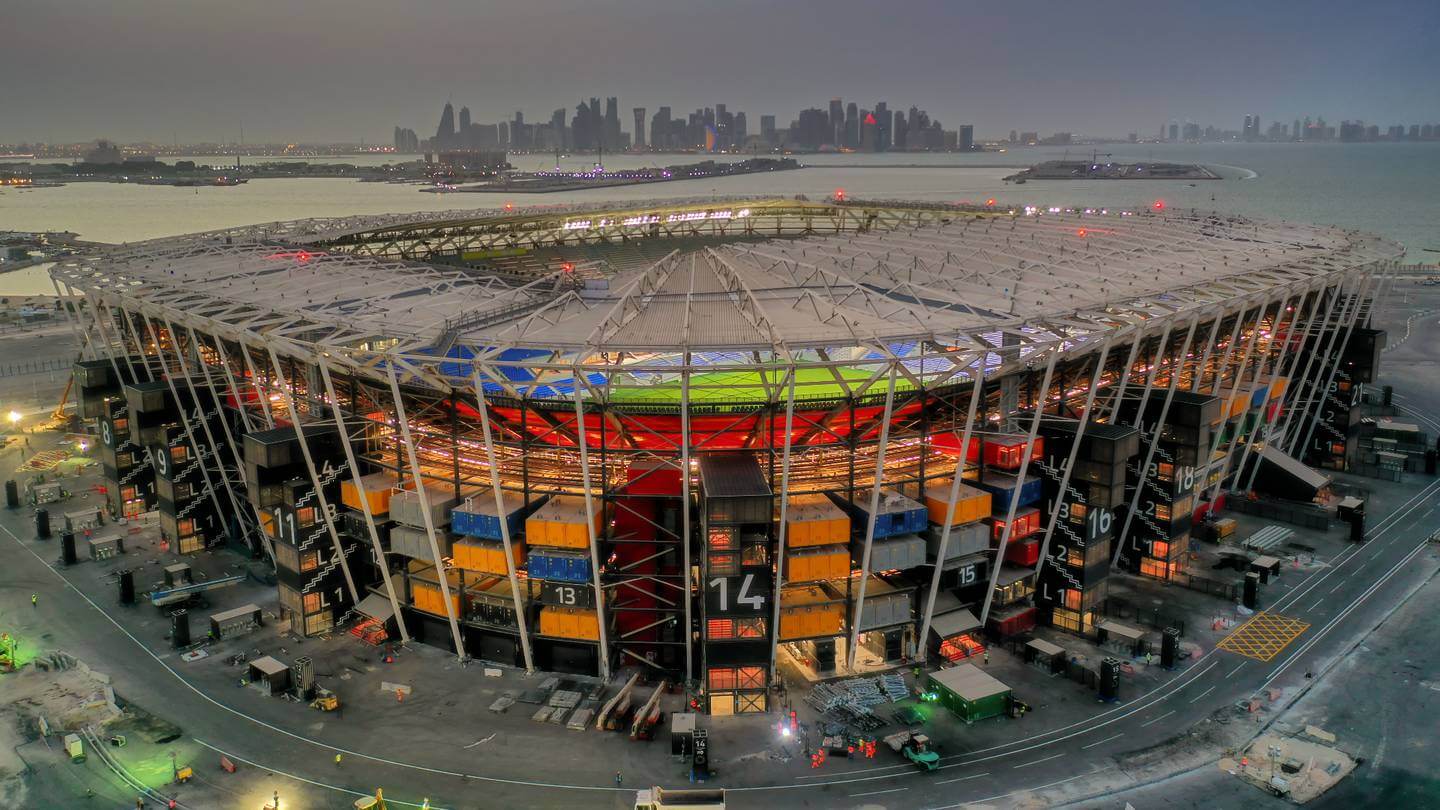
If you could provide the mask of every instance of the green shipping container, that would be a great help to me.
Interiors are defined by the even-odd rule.
[[[963,664],[956,667],[940,670],[930,674],[927,687],[938,694],[939,702],[961,719],[969,723],[1005,714],[1010,702],[1012,693],[1010,688],[972,664]]]

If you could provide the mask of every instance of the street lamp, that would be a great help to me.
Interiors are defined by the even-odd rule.
[[[12,410],[8,414],[8,419],[13,430],[18,424],[22,417],[20,412]]]

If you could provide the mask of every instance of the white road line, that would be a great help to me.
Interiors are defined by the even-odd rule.
[[[985,772],[977,774],[945,780],[938,781],[934,784],[947,784],[955,782],[971,780],[989,775],[989,772]]]
[[[257,769],[280,775],[299,782],[327,789],[335,792],[360,797],[373,797],[374,793],[364,793],[307,778],[248,760],[236,754],[225,751],[203,740],[191,738],[198,744],[230,759]],[[418,803],[402,801],[385,796],[386,803],[419,808],[425,806]],[[433,805],[433,810],[441,810]]]
[[[959,803],[937,807],[933,810],[953,810],[957,808],[979,804],[1020,794],[1025,794],[1069,783],[1088,777],[1097,775],[1099,772],[1085,773],[1042,785],[1024,788],[993,796],[966,800]]]
[[[1404,568],[1429,545],[1428,537],[1397,563],[1384,576],[1377,580],[1338,615],[1290,655],[1281,665],[1271,672],[1267,679],[1256,691],[1264,690],[1285,669],[1313,646],[1341,621],[1364,602],[1399,571]]]
[[[1306,610],[1308,611],[1314,611],[1321,604],[1325,601],[1325,597],[1321,597]]]
[[[1047,757],[1027,763],[1018,764],[1011,767],[1013,769],[1017,769],[1031,766],[1065,756],[1065,753],[1058,753]]]
[[[1206,696],[1216,688],[1215,686],[1211,686],[1188,702],[1192,704],[1195,703]]]
[[[1333,594],[1342,587],[1345,583],[1343,580],[1334,587],[1327,593]]]
[[[174,677],[179,683],[205,701],[223,711],[285,737],[332,752],[385,764],[437,775],[462,777],[474,780],[522,786],[586,791],[625,792],[632,790],[608,785],[579,785],[550,783],[456,772],[428,766],[387,759],[355,750],[321,742],[250,716],[213,698],[183,677],[78,588],[69,581],[5,526],[0,525],[0,529],[60,580],[64,587],[70,588],[99,614]]]
[[[1082,750],[1092,748],[1114,740],[1124,736],[1123,731],[1110,737],[1082,746]]]
[[[850,797],[858,797],[878,795],[904,791],[908,790],[908,787],[900,787],[891,789],[853,794],[849,794]]]
[[[1243,661],[1233,669],[1225,676],[1227,680],[1232,677],[1243,668],[1247,663]]]
[[[1154,718],[1141,724],[1142,727],[1146,727],[1166,718],[1175,713],[1175,711],[1173,710],[1164,714]]]

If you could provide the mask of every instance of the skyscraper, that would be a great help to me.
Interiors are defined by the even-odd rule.
[[[960,151],[970,151],[974,149],[974,140],[973,125],[960,125],[958,129],[958,138],[957,149]]]
[[[743,148],[748,138],[748,127],[746,114],[742,111],[737,111],[733,117],[732,143],[735,148]]]
[[[646,146],[645,127],[646,108],[642,107],[633,108],[634,124],[633,140],[632,143],[636,148]]]
[[[618,115],[618,98],[609,96],[606,101],[603,129],[603,141],[607,151],[614,151],[620,149],[620,125]]]
[[[830,99],[829,110],[829,121],[831,132],[831,143],[837,146],[843,145],[844,135],[844,115],[842,99],[838,97]]]
[[[762,115],[760,118],[760,136],[762,141],[768,146],[773,147],[777,145],[776,121],[775,115]]]
[[[458,131],[462,136],[470,130],[471,122],[471,113],[468,106],[462,106],[459,113]]]
[[[649,144],[654,149],[666,149],[674,146],[671,140],[672,112],[670,106],[661,106],[651,121]]]
[[[857,103],[851,102],[846,105],[845,132],[844,146],[851,148],[858,148],[860,141],[860,118]]]
[[[436,132],[434,149],[448,148],[453,141],[455,133],[455,113],[452,104],[447,101],[443,109],[441,118]]]
[[[876,151],[882,151],[888,150],[893,129],[893,115],[888,109],[888,104],[882,101],[877,104],[873,113],[877,123],[876,144]]]

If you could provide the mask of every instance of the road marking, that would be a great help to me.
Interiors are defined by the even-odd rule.
[[[1238,672],[1245,666],[1245,662],[1242,661],[1224,677],[1228,679],[1234,676]]]
[[[896,792],[906,791],[909,787],[900,787],[891,789],[868,792],[853,794],[848,794],[852,797],[858,797],[878,795]]]
[[[1124,736],[1123,732],[1114,735],[1105,739],[1082,746],[1082,750],[1092,748],[1114,740]]]
[[[1321,604],[1325,601],[1324,597],[1319,599],[1308,608],[1307,607],[1307,611],[1314,611]]]
[[[978,778],[989,775],[989,772],[982,773],[935,782],[938,784],[947,784],[960,781],[964,781]]]
[[[1012,769],[1017,769],[1031,766],[1055,759],[1066,755],[1063,753],[1058,753],[1047,757],[1030,762],[1012,766]]]
[[[1164,714],[1154,718],[1141,724],[1142,727],[1146,727],[1166,718],[1175,713],[1175,711],[1173,710]]]
[[[346,788],[314,780],[271,767],[259,764],[233,753],[228,752],[197,738],[191,738],[198,744],[232,760],[249,765],[254,768],[283,776],[301,783],[308,784],[344,794],[361,797],[373,797],[373,793],[363,793]],[[423,807],[416,803],[395,800],[387,796],[386,800],[387,804],[398,804],[407,807]]]
[[[1188,702],[1192,704],[1198,701],[1207,695],[1211,692],[1217,687],[1211,686]]]
[[[1264,662],[1271,660],[1307,629],[1311,625],[1299,619],[1262,611],[1256,614],[1215,646],[1219,648]]]
[[[1343,580],[1334,587],[1327,593],[1333,594],[1342,587],[1345,583]]]

